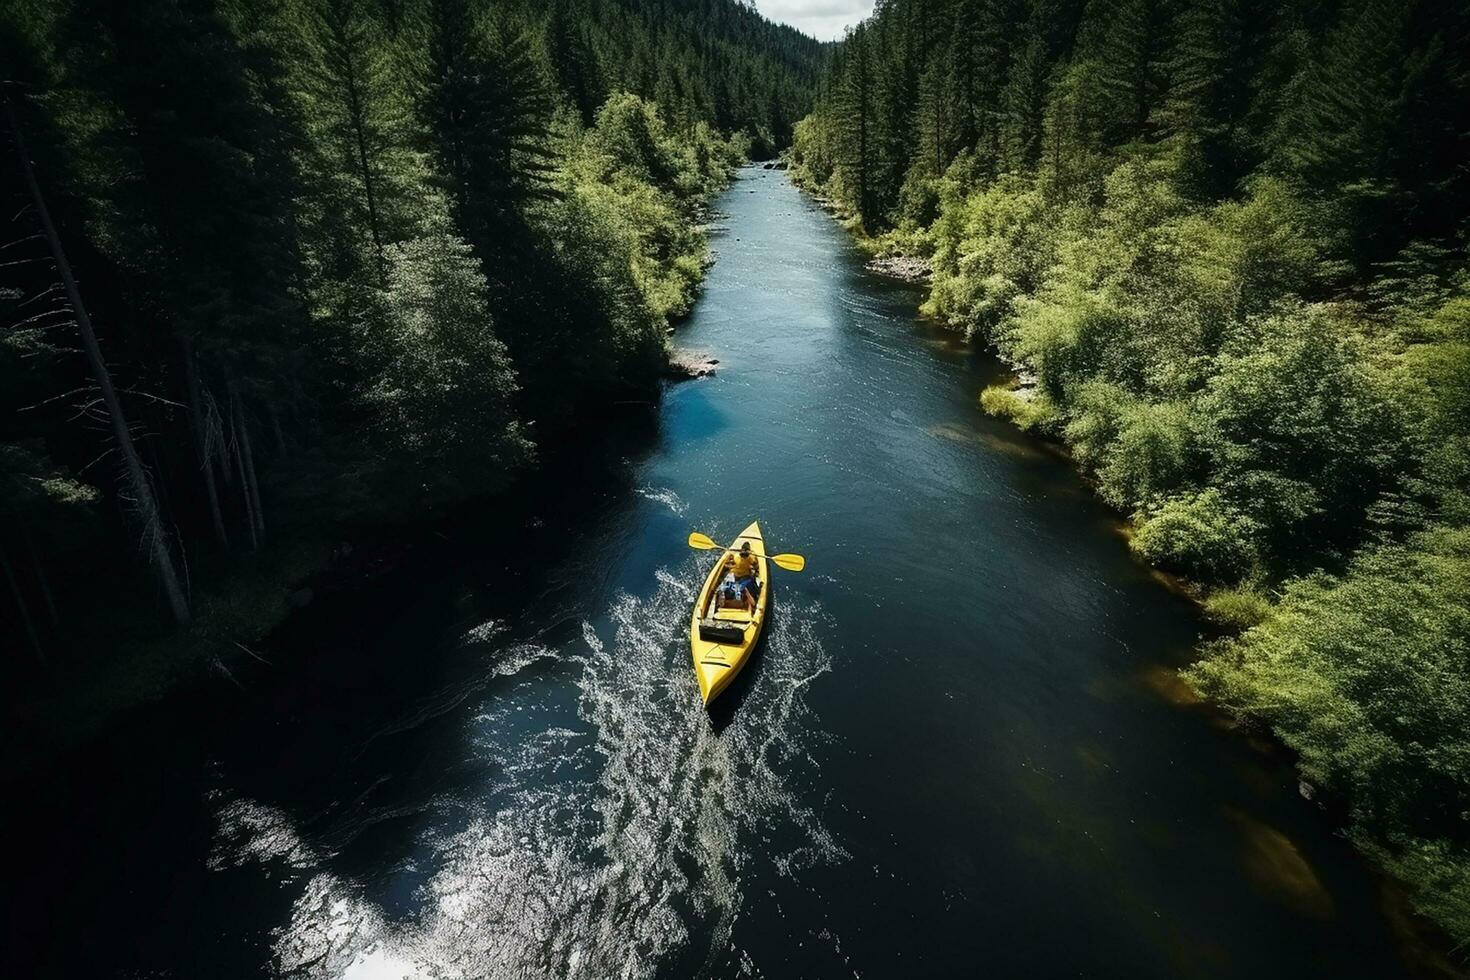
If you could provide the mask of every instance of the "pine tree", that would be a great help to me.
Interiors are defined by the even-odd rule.
[[[836,111],[841,143],[838,169],[852,196],[860,222],[867,228],[878,219],[876,159],[874,68],[866,26],[860,25],[848,33],[844,41],[843,72],[839,79],[836,94]]]
[[[1045,118],[1049,67],[1045,41],[1033,23],[1026,26],[1025,33],[1018,40],[1018,49],[1005,86],[1000,94],[1000,106],[998,128],[1000,147],[1000,169],[1014,172],[1027,171],[1035,167],[1039,160],[1043,122]]]
[[[405,214],[409,202],[395,173],[407,168],[403,150],[407,135],[401,94],[392,70],[386,36],[367,0],[301,0],[296,21],[300,26],[298,99],[310,127],[312,151],[308,158],[326,198],[318,231],[330,240],[338,228],[350,238],[335,245],[347,265],[336,270],[347,282],[359,281],[357,266],[371,270],[372,279],[380,286],[386,273],[384,247],[404,237],[408,229]]]
[[[1218,3],[1192,5],[1180,15],[1168,63],[1169,91],[1159,116],[1164,135],[1185,138],[1197,160],[1195,180],[1202,192],[1213,197],[1228,193],[1256,161],[1243,131],[1274,16],[1273,5],[1252,0],[1224,0]]]
[[[562,91],[566,92],[585,125],[590,125],[607,94],[601,64],[596,52],[588,40],[583,22],[575,13],[569,0],[556,0],[552,7],[546,30],[546,45],[552,68]]]
[[[1168,37],[1172,12],[1168,0],[1108,0],[1088,6],[1078,41],[1078,58],[1092,62],[1093,68],[1077,77],[1098,90],[1083,97],[1096,100],[1099,112],[1100,135],[1105,145],[1143,138],[1156,128],[1155,112],[1161,105],[1167,82]]]
[[[432,0],[428,24],[429,44],[425,78],[420,99],[420,113],[430,138],[434,159],[448,186],[459,224],[484,255],[491,254],[497,223],[504,223],[526,200],[550,194],[550,176],[556,165],[550,130],[554,100],[523,32],[504,24],[483,24],[473,17],[465,0]]]
[[[157,499],[154,484],[139,455],[129,425],[70,264],[33,167],[19,118],[8,92],[0,91],[0,96],[25,182],[82,340],[84,351],[100,394],[113,440],[122,458],[123,474],[145,546],[175,621],[185,623],[190,617],[189,603]],[[7,580],[25,612],[8,559],[3,563]],[[32,626],[27,630],[39,657],[41,651]]]
[[[1329,189],[1345,204],[1347,249],[1362,261],[1384,260],[1404,242],[1404,229],[1419,219],[1434,225],[1441,234],[1454,233],[1444,219],[1470,200],[1450,161],[1463,152],[1468,122],[1465,47],[1469,15],[1447,6],[1389,0],[1361,0],[1349,6],[1319,53],[1293,81],[1275,132],[1271,136],[1273,166],[1314,188]]]
[[[96,52],[71,43],[64,66],[72,104],[86,107],[73,117],[77,151],[97,178],[97,219],[108,254],[126,273],[132,298],[203,364],[206,383],[243,384],[243,396],[269,403],[292,388],[296,360],[289,355],[301,317],[294,291],[301,269],[292,215],[299,188],[289,158],[291,117],[260,101],[278,72],[259,51],[248,58],[222,9],[205,0],[182,5],[161,1],[124,5],[81,0],[68,10],[67,33],[106,41]],[[137,60],[123,54],[146,45],[158,56]]]

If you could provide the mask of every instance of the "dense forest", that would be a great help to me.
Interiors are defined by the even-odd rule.
[[[13,691],[58,673],[111,671],[107,689],[149,684],[148,667],[119,651],[168,645],[198,662],[244,646],[282,615],[290,585],[321,566],[343,527],[407,519],[498,491],[607,400],[647,391],[665,363],[668,323],[689,306],[708,260],[700,214],[739,160],[777,150],[810,104],[821,45],[730,0],[557,0],[549,4],[457,0],[14,0],[0,14],[4,232],[0,269],[0,636]]]
[[[877,250],[927,257],[933,269],[926,311],[996,349],[1017,367],[1019,382],[983,392],[983,408],[1066,441],[1105,499],[1131,516],[1136,553],[1190,580],[1230,635],[1209,644],[1187,679],[1240,717],[1264,719],[1297,754],[1304,778],[1347,802],[1352,840],[1409,883],[1419,906],[1463,943],[1470,940],[1470,274],[1465,261],[1470,209],[1470,4],[1398,0],[887,0],[840,45],[790,152],[798,180],[830,199]]]

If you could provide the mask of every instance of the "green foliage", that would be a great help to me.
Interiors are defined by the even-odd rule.
[[[772,153],[790,140],[794,121],[809,109],[821,46],[731,0],[693,0],[676,8],[633,0],[560,0],[552,6],[478,0],[141,0],[19,0],[0,9],[0,72],[134,429],[170,535],[189,558],[200,620],[189,636],[252,627],[280,614],[279,580],[266,569],[250,615],[230,614],[214,586],[296,534],[327,534],[347,521],[404,517],[497,490],[535,455],[529,436],[553,446],[578,416],[613,398],[647,397],[664,363],[668,320],[688,309],[709,259],[701,224],[708,201],[757,142]],[[101,600],[145,622],[156,597],[137,571],[118,479],[98,430],[89,369],[75,347],[73,317],[8,145],[0,202],[13,218],[0,298],[0,556],[16,568],[0,585],[0,642],[28,641],[41,660],[53,644],[106,652],[67,623],[109,618]],[[51,581],[82,581],[108,574],[117,589],[52,592]]]
[[[1342,525],[1360,525],[1365,507],[1389,487],[1407,460],[1403,423],[1355,337],[1344,332],[1328,310],[1307,306],[1252,321],[1217,359],[1217,369],[1200,400],[1202,443],[1217,480],[1259,522],[1271,548],[1278,554],[1288,547],[1302,548],[1301,534],[1331,545]]]
[[[684,140],[671,134],[654,106],[626,92],[607,100],[571,168],[580,201],[604,222],[629,260],[634,284],[650,310],[661,320],[682,314],[690,307],[708,259],[703,235],[688,221],[690,204],[704,199],[727,180],[732,166],[740,159],[737,144],[721,139],[702,123]]]
[[[44,541],[51,546],[75,548],[84,531],[96,520],[95,507],[101,496],[96,488],[57,468],[47,457],[39,444],[0,444],[0,533],[0,543],[6,537],[27,538],[26,547],[36,547]]]
[[[388,247],[386,286],[373,298],[363,326],[363,347],[376,368],[362,397],[377,417],[379,428],[391,445],[389,472],[413,474],[414,481],[428,485],[430,498],[443,495],[432,488],[437,484],[454,484],[471,492],[495,489],[525,458],[528,447],[511,410],[516,383],[505,347],[496,337],[485,297],[485,280],[468,244],[442,231]]]
[[[1042,193],[1034,184],[1017,177],[1003,176],[981,191],[966,194],[963,183],[964,161],[957,162],[940,184],[938,218],[931,227],[933,286],[925,311],[962,327],[970,334],[994,338],[998,327],[1008,322],[1015,298],[1033,292],[1055,260],[1056,232],[1053,224],[1059,216],[1046,206]]]
[[[1046,394],[1036,389],[1017,389],[1007,386],[988,386],[981,392],[980,405],[988,413],[1009,419],[1025,431],[1051,432],[1058,422],[1058,413],[1055,406]]]
[[[1268,619],[1273,612],[1273,605],[1269,598],[1248,584],[1243,586],[1215,589],[1206,597],[1204,607],[1206,615],[1217,623],[1243,630],[1256,626]]]
[[[1256,540],[1260,532],[1254,520],[1231,505],[1217,489],[1211,489],[1171,496],[1146,509],[1131,544],[1135,552],[1147,560],[1195,578],[1226,582],[1240,581],[1255,571],[1259,556]]]
[[[1470,281],[1464,270],[1470,187],[1461,168],[1470,121],[1470,17],[1465,5],[1363,0],[1342,4],[1031,0],[889,0],[834,52],[813,113],[795,126],[792,174],[874,235],[931,257],[934,278],[924,311],[994,346],[1036,384],[984,391],[983,409],[1066,439],[1106,500],[1136,519],[1135,552],[1216,588],[1205,604],[1208,615],[1249,631],[1211,653],[1196,677],[1230,706],[1268,719],[1303,756],[1303,766],[1354,804],[1354,840],[1416,884],[1420,905],[1463,940],[1470,938],[1463,717],[1470,664],[1452,630],[1465,634],[1463,534],[1470,520]],[[1287,594],[1274,608],[1262,590]]]
[[[1356,834],[1398,867],[1413,872],[1427,909],[1445,911],[1444,923],[1459,932],[1466,929],[1467,878],[1439,873],[1466,865],[1470,824],[1470,676],[1464,668],[1470,656],[1470,530],[1440,526],[1415,535],[1404,543],[1371,546],[1356,558],[1344,576],[1311,575],[1292,582],[1272,616],[1237,639],[1220,643],[1188,674],[1191,682],[1232,710],[1265,718],[1298,754],[1303,773],[1351,801]],[[1423,862],[1427,854],[1437,854],[1447,863],[1431,874]]]
[[[1181,486],[1195,472],[1192,421],[1187,404],[1183,402],[1138,403],[1128,406],[1119,416],[1117,437],[1109,445],[1097,471],[1103,497],[1117,507],[1135,501],[1153,500]]]

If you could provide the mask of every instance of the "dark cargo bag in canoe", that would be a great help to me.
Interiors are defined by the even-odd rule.
[[[700,638],[705,641],[728,644],[742,642],[746,634],[743,625],[735,623],[713,619],[705,619],[700,622],[699,631]]]

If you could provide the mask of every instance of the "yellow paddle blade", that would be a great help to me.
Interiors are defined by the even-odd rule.
[[[787,553],[772,556],[768,559],[779,567],[788,571],[799,572],[803,571],[805,566],[805,558],[798,554]]]
[[[712,539],[705,535],[697,532],[692,532],[688,539],[688,545],[692,548],[703,550],[711,550],[719,547]]]

